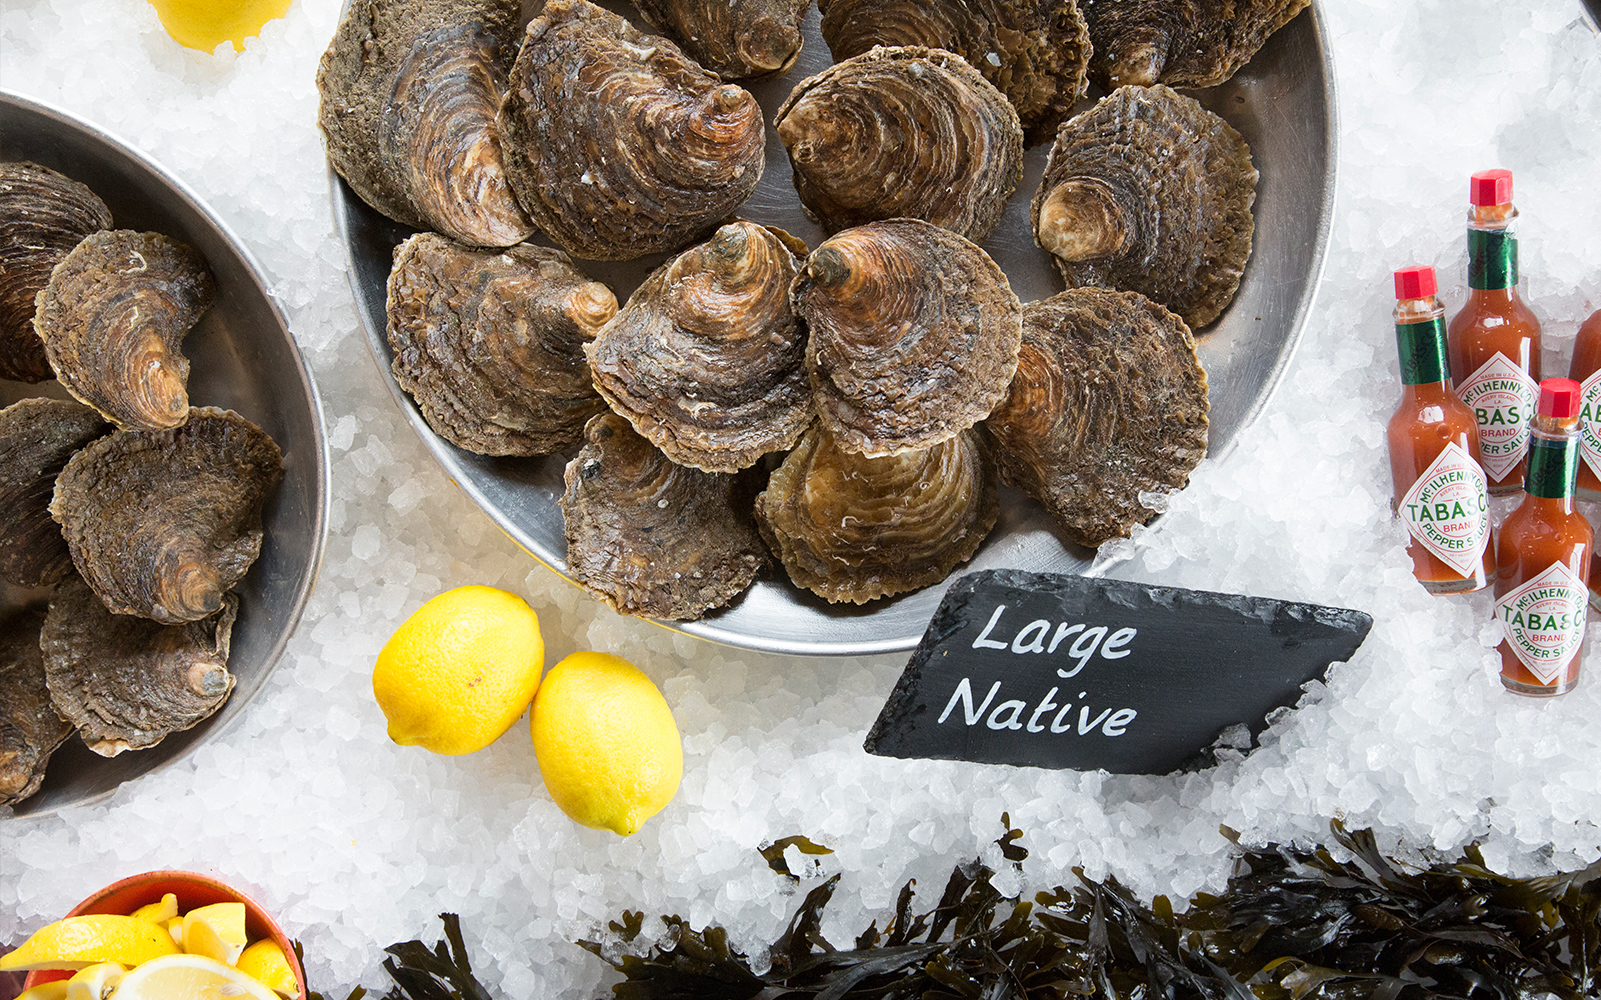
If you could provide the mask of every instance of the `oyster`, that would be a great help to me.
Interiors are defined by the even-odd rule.
[[[1074,0],[819,0],[822,33],[836,61],[859,55],[878,45],[912,45],[946,49],[960,55],[1004,93],[1017,111],[1030,145],[1047,141],[1087,89],[1086,73],[1090,55],[1089,33]]]
[[[55,265],[84,238],[113,224],[111,214],[104,202],[85,186],[57,172],[29,161],[0,163],[0,378],[37,382],[55,377],[33,325],[37,293],[44,288]]]
[[[765,453],[791,448],[812,419],[811,390],[805,367],[805,334],[790,308],[788,290],[798,265],[782,238],[754,223],[739,220],[720,228],[710,241],[687,251],[655,271],[586,349],[596,386],[612,408],[673,461],[710,472],[732,472],[752,465]]]
[[[1162,86],[1120,88],[1061,127],[1031,206],[1036,242],[1054,255],[1069,287],[1095,286],[1137,291],[1178,313],[1194,329],[1211,323],[1234,297],[1251,250],[1256,174],[1246,141],[1228,123],[1185,96]]]
[[[1093,47],[1090,77],[1108,90],[1125,85],[1151,85],[1159,82],[1176,87],[1198,88],[1214,86],[1227,80],[1254,55],[1270,36],[1308,5],[1309,0],[1185,0],[1181,4],[1159,0],[1081,0]]]
[[[58,525],[53,521],[48,510],[57,475],[75,452],[113,429],[94,410],[77,402],[48,399],[26,399],[0,410],[0,576],[22,587],[52,585],[73,568],[70,555]]]
[[[767,77],[783,73],[793,65],[802,47],[801,25],[810,0],[635,0],[635,6],[651,26],[669,37],[702,66],[726,80]]]
[[[750,496],[739,476],[706,472],[674,464],[614,413],[593,417],[586,429],[587,443],[565,469],[566,490],[560,502],[565,518],[568,569],[574,580],[620,613],[673,620],[693,619],[741,594],[767,560],[763,545],[750,514]]]
[[[786,458],[756,502],[756,514],[763,536],[796,584],[834,603],[860,603],[917,589],[943,580],[955,566],[971,558],[996,521],[998,508],[995,466],[978,434],[969,430],[930,448],[883,458],[868,458],[840,449],[826,428],[813,428]]]
[[[761,108],[750,94],[705,72],[664,37],[641,34],[623,19],[584,0],[550,0],[529,26],[498,118],[511,183],[525,209],[544,233],[578,258],[620,260],[679,249],[716,227],[750,196],[762,174],[765,139]]]
[[[34,794],[42,783],[47,763],[54,751],[72,734],[73,726],[59,717],[51,703],[40,646],[40,631],[46,616],[42,607],[17,611],[0,620],[0,806],[12,805]]]
[[[107,757],[155,745],[171,733],[187,730],[217,711],[232,692],[236,678],[227,670],[231,632],[237,612],[237,597],[227,594],[216,612],[203,620],[167,626],[149,620],[110,613],[80,577],[63,580],[51,598],[40,641],[51,698],[57,712],[75,727],[90,750]]]
[[[555,453],[580,441],[585,422],[605,407],[593,388],[582,345],[618,312],[615,296],[605,285],[586,279],[561,251],[523,244],[501,251],[473,250],[433,233],[416,234],[397,247],[388,285],[388,339],[393,351],[392,369],[397,382],[412,394],[432,429],[455,445],[479,454],[531,456]]]
[[[953,231],[976,242],[990,235],[1021,177],[1023,136],[1017,114],[1004,96],[961,57],[942,50],[917,47],[881,47],[835,65],[797,85],[776,116],[776,129],[790,156],[795,185],[808,214],[831,232],[873,221],[892,218],[918,218]]]
[[[158,431],[117,431],[75,454],[58,477],[50,513],[61,526],[78,572],[112,612],[172,623],[195,621],[215,613],[222,605],[225,592],[242,578],[259,553],[262,540],[262,506],[284,473],[280,450],[266,433],[234,412],[197,407],[182,427]]]
[[[318,118],[332,166],[364,201],[385,215],[415,228],[436,230],[471,246],[503,247],[522,242],[534,229],[508,185],[496,118],[516,40],[521,5],[515,0],[353,0],[321,61],[316,79],[321,99]]]
[[[869,224],[842,232],[815,249],[791,287],[795,309],[808,325],[807,363],[820,416],[841,449],[870,456],[884,456],[928,447],[950,438],[985,417],[1006,390],[1015,369],[1021,337],[1021,307],[1003,272],[981,249],[957,235],[923,222],[904,219]]]
[[[188,416],[187,381],[191,365],[180,349],[183,339],[215,298],[215,283],[203,257],[190,247],[159,234],[121,230],[100,232],[86,238],[56,266],[45,289],[39,293],[34,324],[51,365],[66,390],[122,428],[165,428],[180,425]]]
[[[1141,493],[1182,489],[1207,450],[1208,388],[1191,333],[1179,317],[1136,293],[1085,288],[1067,291],[1024,308],[1024,340],[1017,373],[1006,397],[983,425],[993,438],[1003,480],[1046,505],[1075,541],[1092,548],[1150,521],[1157,512],[1141,503]]]

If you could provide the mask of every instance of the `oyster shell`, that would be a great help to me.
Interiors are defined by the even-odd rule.
[[[70,460],[57,479],[51,514],[61,526],[77,569],[110,611],[170,623],[194,621],[215,613],[222,606],[224,594],[242,577],[259,554],[262,538],[262,506],[284,473],[280,450],[266,433],[234,412],[197,407],[182,427],[157,431],[117,431],[87,446]]]
[[[781,238],[753,222],[737,221],[720,228],[710,241],[685,252],[655,271],[586,348],[596,387],[615,411],[674,462],[711,472],[731,472],[753,465],[765,453],[791,448],[813,418],[810,385],[805,367],[806,334],[790,308],[788,290],[798,263]]]
[[[627,21],[584,0],[550,0],[528,27],[498,119],[511,183],[526,211],[547,236],[577,257],[598,260],[623,260],[684,247],[728,218],[752,193],[762,173],[765,139],[761,108],[749,93],[702,70],[669,40],[637,31]]]
[[[397,382],[413,396],[432,429],[455,445],[480,454],[529,456],[555,453],[579,442],[586,421],[605,407],[593,387],[582,347],[618,310],[610,288],[585,278],[562,252],[525,243],[500,252],[470,249],[433,233],[416,234],[397,247],[387,288],[388,339],[393,352],[392,369]]]
[[[48,512],[57,476],[73,454],[113,428],[92,409],[77,402],[41,398],[22,400],[0,411],[0,576],[22,587],[53,585],[73,567],[62,532]]]
[[[1003,480],[1043,503],[1077,543],[1094,547],[1150,521],[1157,512],[1141,503],[1141,493],[1183,489],[1207,450],[1208,386],[1190,331],[1179,317],[1136,293],[1085,288],[1067,291],[1024,308],[1024,340],[1017,373],[1006,397],[983,425],[993,439]]]
[[[997,520],[998,508],[995,466],[978,434],[969,430],[930,448],[883,458],[869,458],[840,449],[825,428],[814,427],[786,458],[756,502],[756,516],[765,541],[782,562],[794,583],[834,603],[861,603],[935,584],[972,556]]]
[[[215,299],[215,283],[203,257],[190,247],[159,234],[123,230],[99,232],[84,239],[54,268],[48,285],[38,295],[34,325],[51,365],[65,389],[122,428],[162,428],[180,425],[188,416],[187,381],[190,365],[180,348],[184,337]]]
[[[91,750],[106,757],[155,745],[171,733],[187,730],[217,711],[230,695],[236,680],[226,667],[238,602],[233,594],[226,595],[216,612],[200,621],[168,626],[145,619],[110,613],[80,577],[68,577],[53,593],[41,637],[45,672],[55,710],[73,725]]]
[[[869,52],[875,45],[940,47],[960,55],[1004,93],[1017,111],[1030,146],[1047,140],[1087,89],[1086,71],[1090,57],[1089,33],[1074,0],[819,0],[822,34],[837,61]]]
[[[1093,47],[1089,70],[1092,79],[1108,90],[1125,85],[1151,85],[1159,82],[1176,87],[1211,87],[1226,81],[1258,51],[1268,38],[1306,6],[1310,0],[1187,0],[1177,3],[1161,0],[1081,0]]]
[[[882,457],[928,447],[950,438],[987,415],[1006,390],[1015,369],[1021,337],[1021,307],[1003,272],[981,249],[957,235],[920,221],[904,219],[869,224],[842,232],[815,249],[791,287],[795,309],[808,325],[807,363],[820,417],[841,450]]]
[[[42,783],[49,757],[73,733],[73,726],[59,717],[52,705],[40,645],[40,632],[46,615],[42,606],[14,612],[0,620],[0,806],[12,805],[34,794]]]
[[[523,241],[534,229],[507,183],[500,136],[495,120],[506,85],[506,70],[514,53],[521,4],[508,0],[353,0],[321,61],[316,80],[321,99],[318,118],[332,166],[364,201],[385,215],[415,228],[436,230],[469,245],[503,247]]]
[[[702,66],[726,80],[768,77],[786,72],[794,63],[802,48],[801,26],[810,0],[633,0],[647,24],[671,39]]]
[[[886,218],[918,218],[950,230],[977,242],[992,232],[1021,177],[1023,136],[1017,114],[1003,95],[957,54],[920,47],[880,47],[840,63],[799,83],[776,115],[775,125],[792,161],[794,183],[808,214],[831,232]]]
[[[1036,242],[1053,254],[1069,287],[1095,286],[1137,291],[1178,313],[1194,329],[1211,323],[1234,297],[1251,250],[1256,174],[1246,142],[1228,123],[1189,98],[1162,86],[1120,88],[1061,127],[1031,206]]]
[[[102,200],[82,184],[45,167],[26,161],[0,163],[0,378],[36,383],[55,377],[33,325],[37,294],[45,287],[54,266],[86,236],[111,226],[112,215]]]
[[[568,570],[575,581],[620,613],[672,620],[693,619],[741,594],[767,559],[750,512],[750,494],[739,476],[703,472],[673,463],[613,412],[593,417],[586,429],[587,443],[565,469],[566,490],[560,502],[565,518]]]

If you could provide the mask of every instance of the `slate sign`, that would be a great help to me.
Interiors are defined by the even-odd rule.
[[[867,751],[883,756],[942,759],[1141,774],[1167,773],[1193,761],[1228,727],[1244,723],[1255,737],[1265,729],[1268,712],[1298,701],[1303,683],[1322,677],[1332,662],[1348,660],[1371,630],[1372,618],[1360,612],[1308,604],[1055,574],[991,569],[966,576],[951,587],[866,740]]]

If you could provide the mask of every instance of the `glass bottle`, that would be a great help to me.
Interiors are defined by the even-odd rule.
[[[1497,535],[1496,616],[1505,630],[1500,646],[1502,683],[1509,691],[1526,696],[1547,697],[1564,694],[1577,684],[1583,652],[1593,536],[1590,524],[1574,509],[1574,484],[1577,464],[1580,385],[1570,379],[1549,379],[1540,384],[1538,412],[1532,426],[1525,494],[1522,504],[1503,522]]]
[[[1397,305],[1394,312],[1403,396],[1387,430],[1393,485],[1393,509],[1407,527],[1414,575],[1428,592],[1439,595],[1472,592],[1486,587],[1496,572],[1491,546],[1486,477],[1480,467],[1476,416],[1449,389],[1444,310],[1435,297],[1437,285],[1433,267],[1414,266],[1394,272]]]
[[[1533,416],[1540,371],[1541,333],[1539,321],[1518,296],[1518,255],[1514,224],[1517,214],[1512,204],[1512,176],[1509,170],[1490,170],[1473,174],[1470,183],[1470,208],[1468,217],[1469,293],[1466,304],[1449,322],[1449,351],[1456,393],[1475,413],[1479,426],[1483,465],[1491,495],[1516,494],[1521,487],[1526,469],[1529,422]]]
[[[1580,455],[1581,459],[1575,492],[1580,499],[1601,501],[1601,310],[1597,310],[1579,327],[1575,338],[1569,376],[1581,385]]]

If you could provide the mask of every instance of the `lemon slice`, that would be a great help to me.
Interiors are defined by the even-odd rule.
[[[248,976],[215,960],[200,955],[180,954],[155,959],[137,967],[123,977],[111,1000],[243,1000],[280,1000],[271,990]]]
[[[248,946],[241,954],[236,964],[238,971],[250,976],[286,997],[298,996],[299,987],[291,966],[283,950],[271,939],[262,939]]]
[[[167,921],[179,916],[176,894],[166,893],[159,902],[148,904],[135,910],[131,915],[143,919],[156,923],[165,925]]]
[[[228,966],[234,965],[247,944],[244,903],[224,902],[193,909],[184,915],[182,925],[183,950],[190,954],[208,957]]]
[[[59,980],[40,984],[25,991],[17,997],[17,1000],[66,1000],[67,994],[67,981]]]
[[[65,970],[80,970],[102,962],[115,962],[129,966],[179,952],[170,935],[159,926],[146,920],[124,915],[83,915],[65,918],[41,928],[16,949],[0,958],[0,971]]]
[[[118,982],[128,970],[125,966],[114,962],[107,962],[91,966],[77,972],[67,983],[66,1000],[106,1000]]]

